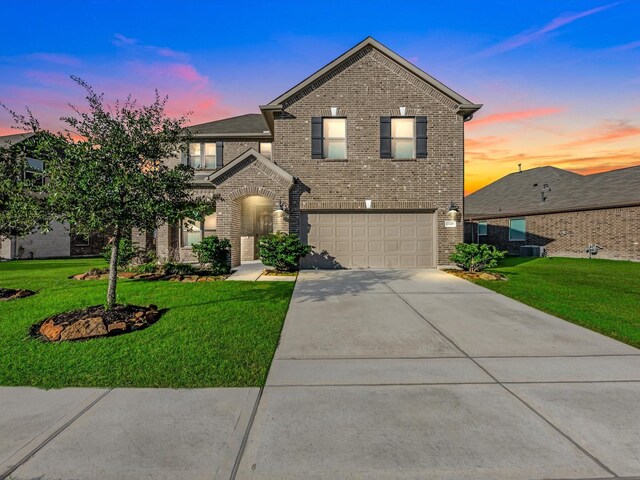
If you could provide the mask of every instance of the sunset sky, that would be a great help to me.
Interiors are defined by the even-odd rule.
[[[46,2],[25,0],[3,4],[3,27],[0,31],[0,101],[19,111],[28,104],[46,128],[60,129],[59,116],[69,113],[68,102],[82,104],[82,92],[69,78],[70,73],[82,77],[111,100],[130,94],[146,102],[157,88],[170,97],[170,113],[177,115],[192,111],[192,124],[257,111],[258,105],[267,103],[369,35],[373,37],[474,102],[485,105],[466,126],[466,190],[467,194],[519,168],[552,165],[584,174],[640,164],[640,33],[636,25],[640,16],[640,0],[614,2],[583,0],[410,1],[234,2],[212,1]],[[14,133],[9,116],[0,111],[0,135]]]

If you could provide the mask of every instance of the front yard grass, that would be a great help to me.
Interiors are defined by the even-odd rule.
[[[582,259],[553,257],[532,259],[528,258],[504,258],[496,269],[489,270],[505,275],[509,281],[493,281],[477,280],[476,283],[538,309],[598,332],[636,347],[640,347],[640,263],[594,259]]]
[[[57,313],[105,303],[107,280],[83,281],[71,280],[66,277],[107,265],[100,259],[65,259],[6,262],[0,264],[0,287],[34,289],[38,294],[27,298],[0,303],[0,385],[22,385],[46,388],[77,387],[254,387],[263,385],[277,345],[293,287],[291,282],[216,282],[186,283],[161,281],[151,282],[119,279],[118,284],[118,302],[140,305],[156,304],[161,309],[169,309],[158,322],[146,329],[114,337],[108,337],[76,342],[46,343],[27,337],[30,325]]]

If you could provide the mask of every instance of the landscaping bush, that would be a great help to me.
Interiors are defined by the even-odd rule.
[[[213,275],[227,275],[230,271],[230,258],[231,245],[228,239],[221,239],[216,236],[206,237],[199,243],[193,245],[192,249],[198,260],[203,265],[208,265]]]
[[[135,268],[135,272],[140,274],[147,273],[155,273],[158,267],[157,263],[155,262],[148,262],[139,265]]]
[[[449,258],[453,262],[459,267],[466,271],[473,272],[479,272],[487,268],[493,268],[497,266],[497,261],[505,256],[507,252],[498,250],[497,248],[491,245],[470,243],[461,243],[455,246],[455,252],[451,254]]]
[[[125,237],[120,239],[117,262],[118,267],[125,267],[131,264],[135,258],[139,255],[139,250],[130,239]],[[112,245],[108,244],[103,250],[102,255],[106,262],[110,262],[112,249]]]
[[[162,266],[163,273],[166,275],[188,275],[195,274],[196,270],[193,265],[189,264],[167,261]]]
[[[298,269],[300,258],[310,253],[312,247],[308,245],[304,245],[296,234],[289,234],[280,232],[268,235],[260,239],[259,246],[259,256],[263,263],[268,266],[272,266],[278,271],[294,271]]]

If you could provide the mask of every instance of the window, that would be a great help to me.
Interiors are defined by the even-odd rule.
[[[189,164],[196,169],[216,169],[216,143],[191,143],[189,146]]]
[[[206,216],[202,221],[197,221],[186,219],[182,222],[181,235],[181,246],[186,247],[190,247],[197,243],[201,242],[202,238],[212,236],[216,234],[217,224],[217,215],[215,213]]]
[[[259,152],[264,156],[267,158],[271,159],[272,157],[272,143],[265,143],[261,142],[259,145]]]
[[[526,237],[526,222],[524,218],[520,218],[516,219],[509,219],[509,241],[525,241]]]
[[[32,182],[33,185],[41,186],[44,185],[44,162],[36,159],[31,158],[27,158],[27,165],[24,174],[24,179]]]
[[[485,221],[481,221],[479,222],[478,223],[478,236],[486,236],[487,234],[487,222]]]
[[[415,118],[391,118],[391,157],[397,159],[411,159],[415,158]]]
[[[323,158],[330,159],[346,159],[346,118],[323,118],[323,139],[322,145]]]

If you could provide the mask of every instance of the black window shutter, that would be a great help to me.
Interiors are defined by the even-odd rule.
[[[224,144],[222,141],[218,141],[217,143],[216,141],[216,167],[217,169],[222,168],[223,164],[223,152]]]
[[[380,158],[391,158],[391,117],[380,117]]]
[[[322,159],[323,126],[322,117],[312,117],[311,122],[311,153],[313,159]]]
[[[427,116],[417,116],[416,119],[416,158],[427,158]]]

